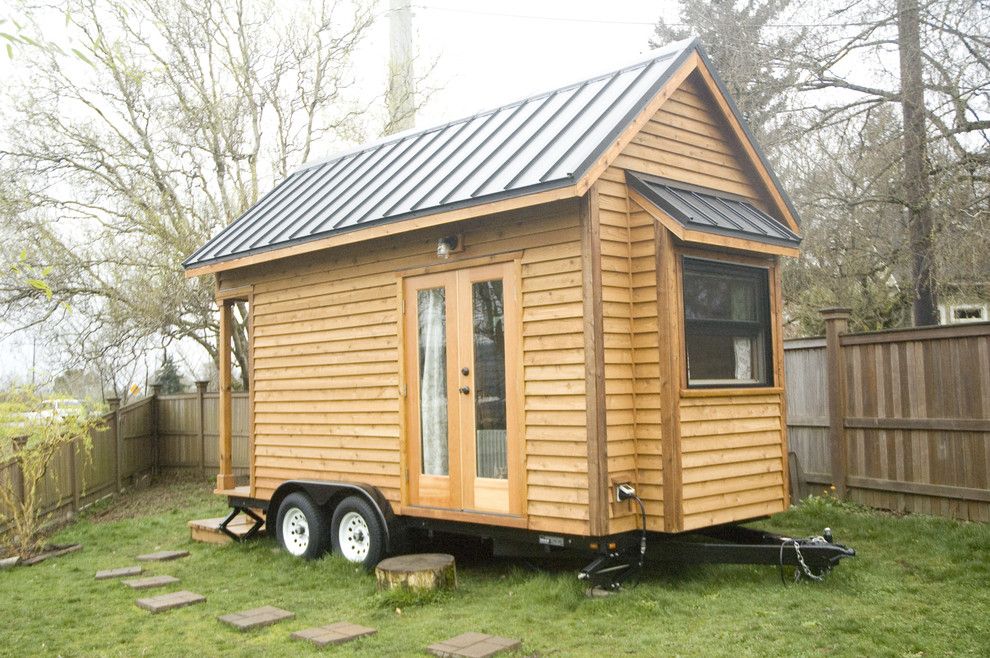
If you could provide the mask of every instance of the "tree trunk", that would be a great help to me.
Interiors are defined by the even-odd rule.
[[[903,128],[904,168],[903,186],[908,217],[915,297],[913,304],[913,320],[915,326],[938,324],[937,302],[933,284],[933,271],[932,216],[927,157],[927,138],[924,110],[924,91],[919,24],[918,0],[898,0],[898,30]]]

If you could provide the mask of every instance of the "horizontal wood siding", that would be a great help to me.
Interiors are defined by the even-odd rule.
[[[437,265],[436,242],[443,235],[460,231],[466,248],[454,257],[468,259],[509,252],[522,251],[522,275],[525,406],[525,447],[529,521],[531,528],[561,532],[583,532],[587,526],[587,451],[585,422],[580,239],[576,203],[560,203],[503,217],[491,217],[457,226],[378,241],[372,246],[350,247],[223,275],[225,286],[253,285],[255,401],[254,471],[257,497],[268,497],[282,481],[292,478],[335,479],[365,482],[379,488],[393,504],[401,504],[401,415],[397,272]]]
[[[785,509],[782,443],[783,439],[782,394],[736,395],[728,393],[715,397],[684,397],[680,405],[680,423],[683,473],[684,529],[688,530],[772,514]]]
[[[716,108],[715,102],[696,79],[694,74],[685,81],[662,106],[657,113],[632,140],[615,161],[614,167],[642,172],[742,196],[764,210],[768,209],[766,194],[750,166],[736,139]]]
[[[609,532],[622,532],[640,527],[638,508],[632,502],[616,503],[612,491],[616,483],[633,482],[647,509],[647,523],[650,530],[663,531],[662,486],[660,466],[660,441],[656,282],[653,219],[641,210],[630,214],[623,170],[613,167],[604,173],[599,183],[600,205],[603,298],[608,476],[610,508]]]
[[[522,260],[523,322],[523,362],[525,386],[525,437],[527,472],[527,499],[530,529],[580,534],[588,532],[588,452],[585,395],[585,368],[580,227],[577,208],[573,208],[549,234],[543,234],[527,248]]]

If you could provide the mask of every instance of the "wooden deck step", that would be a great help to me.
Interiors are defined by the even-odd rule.
[[[191,540],[207,543],[218,544],[225,544],[233,541],[226,535],[220,531],[219,526],[224,517],[192,520],[187,524],[190,529]],[[238,536],[244,536],[253,525],[253,520],[241,514],[228,525],[228,529]],[[258,536],[265,534],[264,525],[258,532]]]

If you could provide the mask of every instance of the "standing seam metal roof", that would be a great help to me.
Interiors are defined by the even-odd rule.
[[[645,62],[427,130],[405,134],[306,167],[289,175],[241,216],[195,252],[182,264],[188,268],[318,239],[336,233],[574,184],[645,106],[692,51],[700,48],[694,39],[674,43]]]
[[[712,190],[692,186],[633,171],[626,171],[626,181],[647,199],[686,228],[711,233],[743,238],[760,242],[795,247],[800,244],[801,238],[772,217],[744,199]]]

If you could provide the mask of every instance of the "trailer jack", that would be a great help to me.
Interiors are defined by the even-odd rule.
[[[579,580],[587,581],[593,590],[597,588],[602,590],[615,591],[621,588],[621,583],[642,567],[637,557],[630,550],[606,554],[598,557],[582,569],[578,575]]]
[[[821,535],[800,539],[793,538],[733,525],[706,528],[693,537],[650,533],[653,544],[651,561],[679,564],[761,564],[778,567],[783,581],[785,567],[793,567],[795,580],[806,579],[820,581],[844,558],[854,557],[857,551],[846,546],[834,543],[830,529],[826,528]],[[642,564],[640,547],[629,541],[625,546],[598,557],[579,572],[578,578],[604,590],[617,590],[625,580],[638,571]]]
[[[231,510],[227,517],[219,524],[218,529],[235,542],[240,542],[249,540],[255,536],[266,521],[248,507],[232,506]],[[241,513],[243,513],[254,521],[253,525],[244,535],[239,535],[230,530],[227,526]]]

